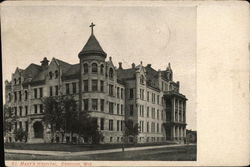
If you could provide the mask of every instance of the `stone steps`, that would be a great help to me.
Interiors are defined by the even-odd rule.
[[[31,138],[33,139],[29,139],[28,143],[44,143],[44,139],[42,138]]]

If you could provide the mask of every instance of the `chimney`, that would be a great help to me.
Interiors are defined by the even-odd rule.
[[[134,69],[135,68],[135,64],[133,62],[132,64],[132,69]]]
[[[119,69],[123,69],[122,66],[122,62],[119,62]]]
[[[109,61],[112,61],[112,57],[109,57]]]
[[[42,61],[41,62],[42,69],[46,69],[48,66],[49,60],[46,58],[48,57],[44,57]]]
[[[151,67],[151,64],[147,64],[147,67]]]

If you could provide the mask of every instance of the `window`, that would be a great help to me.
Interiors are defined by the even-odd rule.
[[[104,130],[104,118],[101,118],[100,123],[100,130]]]
[[[20,90],[19,92],[19,101],[23,100],[22,99],[22,94]]]
[[[92,73],[97,73],[97,64],[96,63],[92,63]]]
[[[159,133],[159,124],[157,122],[157,133]]]
[[[88,72],[88,64],[87,63],[83,64],[84,75],[85,74],[89,73]]]
[[[55,87],[55,94],[57,97],[58,93],[59,88],[57,84]]]
[[[57,79],[59,75],[59,73],[57,69],[55,72],[55,78]]]
[[[130,116],[133,116],[133,105],[130,105]]]
[[[142,104],[142,117],[144,117],[144,106]]]
[[[27,117],[28,113],[28,106],[25,106],[25,114]]]
[[[34,97],[36,100],[37,96],[37,89],[35,87],[34,92]]]
[[[100,83],[100,91],[103,92],[104,92],[104,81],[101,80]]]
[[[144,100],[144,89],[140,89],[140,99],[143,100]]]
[[[151,124],[151,132],[153,132],[154,134],[155,130],[155,123],[153,121]]]
[[[120,110],[120,106],[121,105],[117,104],[117,114],[118,116],[120,111],[118,110]]]
[[[17,84],[17,80],[15,78],[14,80],[14,85],[16,85]]]
[[[121,99],[123,99],[124,90],[125,89],[121,88]]]
[[[17,101],[17,92],[14,92],[14,101]]]
[[[11,102],[11,93],[9,93],[8,96],[8,101]]]
[[[155,103],[155,95],[156,94],[152,93],[152,103]]]
[[[98,89],[98,80],[92,80],[92,91],[97,91]]]
[[[113,138],[111,137],[110,137],[110,141],[111,143]]]
[[[28,93],[26,89],[25,91],[25,100],[29,99],[28,98]]]
[[[66,95],[70,94],[70,86],[68,82],[66,85]]]
[[[120,94],[120,89],[121,88],[117,87],[117,98],[119,98]]]
[[[34,106],[34,113],[37,114],[37,108],[38,110],[36,103]]]
[[[159,119],[159,110],[157,108],[157,119]]]
[[[109,103],[109,113],[112,114],[114,113],[113,109],[114,107],[114,103],[110,102]]]
[[[113,96],[113,85],[109,84],[109,95]]]
[[[14,107],[15,116],[17,116],[17,107]]]
[[[22,122],[20,120],[19,124],[19,128],[22,129]]]
[[[19,116],[20,116],[24,115],[22,113],[22,106],[19,106]]]
[[[117,131],[119,131],[120,127],[119,129],[120,123],[120,122],[121,121],[117,120]]]
[[[89,109],[88,104],[88,99],[85,99],[83,100],[84,104],[84,110],[87,111],[89,110],[88,107]]]
[[[121,131],[123,131],[124,121],[120,121],[121,125]]]
[[[40,99],[42,96],[43,98],[43,88],[39,88]]]
[[[157,104],[159,104],[159,95],[157,95]]]
[[[40,106],[40,113],[43,113],[43,104],[38,105]]]
[[[28,121],[25,121],[25,129],[27,133],[28,131]]]
[[[152,118],[155,119],[155,108],[152,108]]]
[[[147,116],[149,119],[149,107],[147,107]]]
[[[147,132],[149,132],[149,122],[147,122]]]
[[[113,79],[113,74],[114,72],[112,68],[110,68],[109,71],[109,78],[112,79]]]
[[[86,91],[87,93],[88,89],[88,80],[83,80],[84,87],[84,91]]]
[[[76,83],[72,83],[73,90],[73,94],[77,93],[76,92]]]
[[[18,78],[18,83],[21,84],[21,77]]]
[[[133,88],[130,88],[130,98],[132,99],[134,95]]]
[[[50,70],[49,75],[49,79],[51,80],[53,76],[53,74]]]
[[[121,115],[123,115],[123,105],[121,103]]]
[[[98,99],[92,99],[92,110],[97,111],[98,107]]]
[[[101,108],[100,106],[102,112],[103,110],[104,112],[104,99],[101,99]]]
[[[53,88],[54,87],[50,86],[50,96],[53,96]]]
[[[163,109],[161,112],[161,120],[163,120]]]
[[[144,76],[142,74],[140,77],[140,84],[143,84],[144,86]]]
[[[105,65],[101,64],[100,69],[101,74],[104,74],[104,66]]]
[[[109,120],[109,130],[112,131],[113,131],[113,120]]]

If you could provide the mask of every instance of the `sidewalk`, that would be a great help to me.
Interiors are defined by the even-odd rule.
[[[29,150],[19,150],[9,149],[5,149],[5,153],[10,153],[27,154],[43,155],[56,156],[75,156],[84,155],[101,154],[118,152],[122,152],[122,148],[117,148],[115,149],[97,150],[89,151],[71,152],[53,151],[47,151]],[[176,145],[176,144],[174,145],[169,145],[153,146],[137,147],[125,148],[125,151],[144,150],[151,149],[165,148],[187,146],[186,144],[180,144]],[[195,145],[193,144],[188,144],[191,145]]]

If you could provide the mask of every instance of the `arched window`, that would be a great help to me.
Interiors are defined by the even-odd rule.
[[[140,77],[140,84],[144,84],[144,76],[142,74]]]
[[[56,70],[55,73],[55,78],[58,78],[59,74],[58,70]]]
[[[53,75],[53,74],[50,70],[49,75],[49,79],[52,79]]]
[[[88,64],[86,63],[84,64],[83,65],[83,69],[85,74],[88,73]]]
[[[97,73],[97,64],[96,63],[92,63],[92,73]]]
[[[100,69],[101,74],[104,74],[104,65],[102,63]]]
[[[113,74],[114,72],[112,68],[110,68],[109,71],[109,78],[112,79],[113,79]]]

